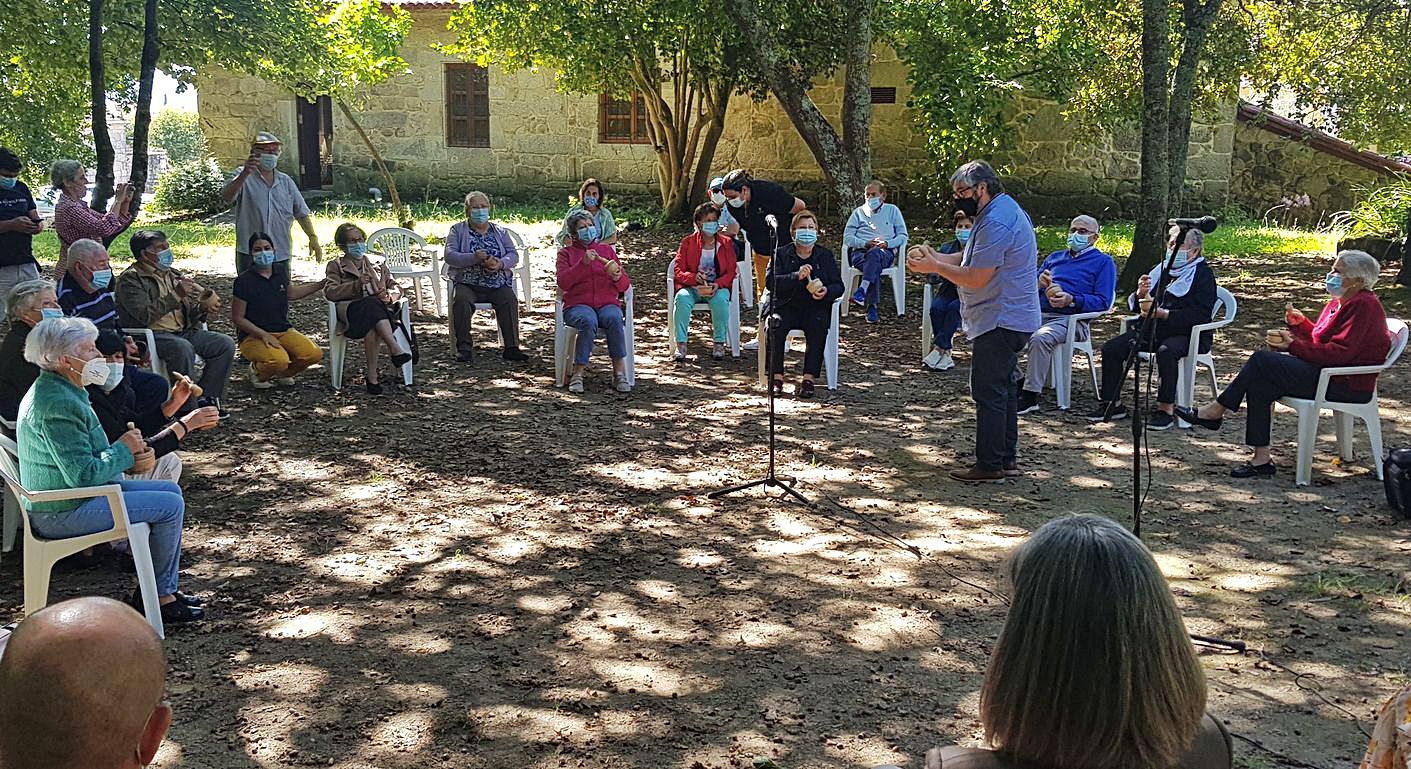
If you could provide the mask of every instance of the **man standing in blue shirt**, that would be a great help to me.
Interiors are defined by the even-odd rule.
[[[1108,311],[1113,305],[1117,274],[1115,261],[1095,246],[1100,228],[1096,218],[1081,214],[1071,221],[1067,248],[1050,254],[1039,267],[1038,292],[1043,325],[1028,341],[1028,370],[1019,396],[1018,413],[1022,415],[1039,411],[1038,401],[1052,368],[1054,349],[1066,340],[1071,317],[1078,314]],[[1082,320],[1075,330],[1075,341],[1083,341],[1089,339],[1089,323]],[[1069,361],[1059,361],[1063,365],[1071,365]]]
[[[938,274],[956,284],[961,301],[962,326],[972,346],[971,390],[976,406],[976,462],[968,468],[952,470],[953,479],[970,482],[999,481],[1021,474],[1017,462],[1018,430],[1017,409],[1019,385],[1018,355],[1041,322],[1034,276],[1037,247],[1031,218],[1005,190],[994,169],[983,161],[971,161],[960,167],[950,179],[957,208],[975,219],[969,242],[960,255],[942,255],[925,245],[908,266],[919,272]]]

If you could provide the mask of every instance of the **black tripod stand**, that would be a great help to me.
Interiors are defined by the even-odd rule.
[[[781,489],[790,497],[809,508],[816,508],[816,504],[792,487],[795,479],[779,477],[776,473],[775,441],[776,432],[775,388],[773,384],[773,366],[772,345],[768,344],[778,332],[779,318],[777,311],[777,273],[772,261],[777,250],[777,223],[770,222],[773,232],[771,258],[767,284],[770,301],[769,308],[760,307],[765,314],[765,333],[759,341],[759,345],[765,345],[766,371],[768,391],[768,462],[766,475],[761,478],[710,492],[706,497],[713,499],[751,488],[763,486],[766,490],[772,487]]]

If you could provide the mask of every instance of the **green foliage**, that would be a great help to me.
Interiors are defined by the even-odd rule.
[[[1411,213],[1411,177],[1401,176],[1397,180],[1373,189],[1360,190],[1365,196],[1349,211],[1341,213],[1334,218],[1334,226],[1346,229],[1348,237],[1380,236],[1396,238],[1405,235]]]
[[[226,206],[220,194],[226,181],[213,160],[203,158],[170,168],[159,178],[150,206],[154,213],[173,214],[199,214],[220,209]]]
[[[152,120],[149,140],[151,145],[166,151],[169,162],[174,166],[187,164],[205,157],[207,150],[206,140],[201,130],[197,113],[167,108],[156,113]]]

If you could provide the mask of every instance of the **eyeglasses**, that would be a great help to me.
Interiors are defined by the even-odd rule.
[[[973,192],[974,188],[973,186],[966,185],[961,189],[952,191],[955,199],[962,199],[969,193]]]

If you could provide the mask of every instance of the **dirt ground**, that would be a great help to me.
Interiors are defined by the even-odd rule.
[[[231,422],[188,443],[184,587],[213,597],[209,622],[169,634],[169,691],[177,717],[158,767],[743,767],[764,756],[784,767],[916,766],[929,745],[979,741],[978,687],[1005,608],[993,595],[1002,555],[1041,523],[1066,512],[1096,512],[1130,523],[1128,425],[1093,426],[1052,406],[1021,423],[1023,479],[975,488],[950,482],[944,473],[974,447],[965,344],[955,371],[928,374],[919,367],[920,282],[911,284],[907,315],[870,326],[855,312],[843,321],[840,390],[780,403],[779,463],[808,496],[826,502],[817,514],[751,493],[717,503],[703,492],[763,472],[766,416],[752,358],[711,362],[704,317],[692,323],[694,362],[674,365],[667,354],[663,272],[681,232],[630,232],[623,250],[636,287],[637,391],[611,393],[604,350],[599,346],[585,395],[552,387],[552,252],[536,253],[536,304],[522,324],[532,363],[510,367],[498,359],[492,320],[477,315],[478,363],[454,364],[443,318],[417,316],[423,355],[414,387],[374,398],[362,393],[361,346],[351,346],[345,390],[331,393],[325,367],[310,371],[295,388],[254,392],[243,379],[230,384]],[[1171,581],[1192,632],[1240,639],[1269,657],[1203,650],[1212,712],[1274,754],[1237,739],[1239,766],[1346,766],[1359,760],[1375,708],[1410,679],[1411,525],[1391,521],[1359,426],[1358,461],[1336,467],[1329,420],[1315,456],[1314,486],[1293,486],[1293,416],[1281,411],[1275,422],[1276,479],[1237,482],[1225,472],[1244,457],[1241,416],[1219,434],[1174,431],[1151,435],[1152,486],[1142,531]],[[1322,255],[1213,267],[1240,301],[1238,321],[1216,343],[1222,381],[1229,379],[1291,298],[1310,314],[1321,306]],[[1405,362],[1380,381],[1386,445],[1411,445]],[[111,567],[56,573],[50,600],[81,594],[126,595],[132,578]],[[0,563],[0,616],[19,616],[21,595],[18,552]],[[325,343],[326,306],[317,298],[297,305],[297,326]],[[1383,289],[1389,313],[1408,316],[1405,289]],[[1078,374],[1074,405],[1087,406],[1092,392]],[[202,276],[227,293],[231,275]],[[1116,321],[1099,325],[1098,339],[1115,334]]]

